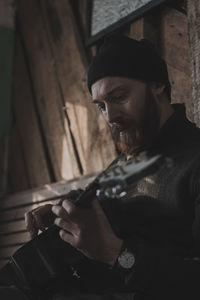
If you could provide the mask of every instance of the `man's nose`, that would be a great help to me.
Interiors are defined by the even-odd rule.
[[[111,105],[107,104],[106,107],[106,119],[109,124],[118,123],[116,122],[120,119],[120,115],[119,110],[116,105]]]

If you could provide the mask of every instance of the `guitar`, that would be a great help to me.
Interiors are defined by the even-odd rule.
[[[78,277],[77,270],[81,273],[81,265],[85,266],[90,260],[83,255],[82,253],[60,238],[58,233],[60,229],[57,226],[53,225],[51,227],[21,247],[11,256],[8,264],[3,268],[2,273],[7,274],[13,279],[14,283],[24,289],[36,288],[41,289],[51,287],[53,281],[62,274],[69,277],[76,276]],[[160,155],[156,155],[148,160],[136,163],[130,160],[119,166],[111,168],[103,172],[87,187],[85,191],[81,192],[74,202],[78,207],[88,207],[90,204],[92,199],[96,196],[100,199],[115,199],[123,198],[126,194],[130,186],[145,176],[152,174],[162,165],[166,164],[168,167],[172,162]],[[66,196],[61,199],[65,200]]]

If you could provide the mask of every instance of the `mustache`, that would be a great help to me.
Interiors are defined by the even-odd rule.
[[[112,124],[111,128],[111,134],[116,145],[118,149],[122,152],[126,154],[131,154],[135,148],[138,148],[138,144],[140,144],[141,137],[140,135],[141,133],[140,126],[133,121],[135,120],[131,120],[123,122]],[[122,135],[120,133],[121,131],[126,129],[126,132],[123,132]]]
[[[111,131],[117,132],[117,131],[119,132],[125,129],[127,129],[133,127],[135,126],[133,125],[136,125],[134,121],[132,120],[122,120],[111,124],[110,127]]]

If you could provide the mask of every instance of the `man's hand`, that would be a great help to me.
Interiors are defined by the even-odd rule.
[[[30,234],[31,238],[33,238],[37,235],[39,230],[43,231],[48,227],[53,224],[55,219],[55,215],[52,212],[52,206],[51,204],[47,204],[45,205],[44,205],[32,210],[25,213],[25,221],[26,227]]]
[[[53,206],[52,209],[53,213],[58,217],[54,221],[56,225],[60,227],[61,229],[59,233],[62,239],[81,251],[84,254],[91,259],[103,262],[112,265],[114,264],[118,256],[122,246],[123,241],[116,236],[111,227],[106,216],[103,211],[97,199],[94,199],[91,204],[91,208],[80,208],[76,206],[69,200],[64,200],[61,206]]]

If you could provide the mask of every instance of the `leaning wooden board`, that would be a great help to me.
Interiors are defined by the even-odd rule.
[[[51,181],[44,149],[43,144],[42,138],[36,112],[35,105],[35,100],[31,90],[31,86],[30,79],[25,60],[24,53],[21,41],[19,34],[18,33],[16,41],[15,60],[14,82],[13,86],[14,90],[13,105],[14,111],[14,115],[19,132],[21,140],[21,145],[23,149],[24,156],[24,160],[26,165],[26,169],[28,180],[29,180],[30,188],[41,186],[46,183],[50,183]]]
[[[78,165],[72,140],[69,130],[69,125],[65,126],[65,117],[62,102],[62,92],[60,88],[55,68],[55,60],[49,44],[48,38],[40,11],[39,2],[31,0],[27,2],[22,0],[18,1],[18,9],[19,21],[24,45],[27,56],[27,61],[29,66],[33,89],[39,116],[41,121],[41,125],[43,129],[45,142],[49,153],[49,159],[51,163],[55,179],[55,181],[59,181],[63,179],[69,180],[80,176],[80,171]]]

